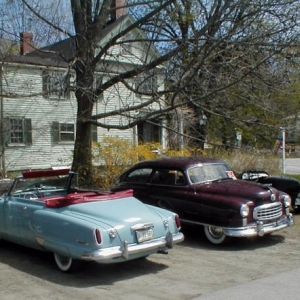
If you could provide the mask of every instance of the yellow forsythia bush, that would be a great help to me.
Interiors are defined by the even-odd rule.
[[[117,178],[125,169],[139,161],[149,159],[156,157],[156,154],[152,150],[150,145],[143,145],[135,146],[128,140],[117,137],[108,136],[104,136],[101,142],[97,143],[93,145],[94,181],[97,185],[99,187],[104,190],[109,189],[113,185]]]
[[[116,181],[119,175],[129,167],[138,162],[162,156],[188,156],[192,155],[192,152],[186,149],[180,151],[170,150],[164,151],[159,143],[147,143],[136,146],[131,143],[131,141],[114,136],[104,136],[101,142],[93,144],[94,181],[97,187],[103,190],[109,189]]]
[[[253,169],[264,170],[272,174],[278,174],[280,162],[280,158],[269,153],[256,153],[243,151],[239,149],[228,151],[219,148],[203,150],[199,149],[187,149],[177,150],[171,149],[163,150],[160,144],[156,143],[147,143],[136,146],[130,141],[119,137],[104,136],[102,141],[93,145],[94,179],[97,189],[107,190],[114,185],[119,175],[129,167],[140,161],[146,160],[163,156],[190,156],[209,157],[221,159],[225,161],[237,172],[241,172],[247,169]]]

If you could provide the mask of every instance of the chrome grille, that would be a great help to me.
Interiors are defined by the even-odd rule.
[[[272,203],[259,206],[254,208],[253,217],[255,220],[264,221],[274,219],[280,217],[282,214],[282,203],[280,202],[275,202],[277,203]]]

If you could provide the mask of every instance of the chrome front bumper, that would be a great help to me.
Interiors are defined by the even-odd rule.
[[[263,224],[263,222],[257,221],[256,224],[250,226],[238,228],[223,228],[224,233],[228,236],[235,237],[246,237],[259,236],[263,236],[282,229],[293,225],[294,221],[293,222],[293,217],[291,213],[289,213],[286,218],[283,219],[279,221],[274,222],[267,224]]]
[[[149,255],[153,253],[157,253],[164,250],[172,248],[174,244],[176,244],[184,240],[184,236],[181,232],[174,234],[169,233],[164,237],[163,237],[138,244],[130,244],[126,241],[123,242],[121,246],[117,246],[108,248],[100,249],[96,251],[83,254],[81,258],[84,260],[96,261],[100,263],[111,260],[115,260],[119,258],[126,260],[133,258],[136,258]]]

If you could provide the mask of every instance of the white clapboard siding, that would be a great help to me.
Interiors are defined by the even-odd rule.
[[[43,168],[48,167],[71,166],[74,142],[53,144],[52,127],[53,122],[76,124],[77,104],[74,94],[70,93],[70,99],[46,98],[42,95],[43,89],[42,74],[46,67],[29,64],[11,64],[3,65],[2,82],[3,95],[7,95],[11,97],[3,97],[3,118],[22,118],[31,119],[32,131],[32,145],[11,146],[5,147],[5,167],[6,171],[14,170]],[[145,63],[157,56],[155,49],[150,43],[141,41],[146,41],[146,35],[137,29],[135,29],[120,41],[125,44],[127,40],[141,40],[130,44],[118,45],[110,48],[103,63],[97,71],[97,76],[103,77],[103,81],[107,81],[109,77],[128,70]],[[105,91],[94,107],[94,114],[108,113],[128,107],[133,107],[149,99],[148,98],[137,96],[124,85],[119,83]],[[97,127],[97,137],[99,142],[107,135],[129,140],[134,144],[137,140],[135,133],[137,128],[130,128],[123,130],[117,128],[108,130],[104,128]],[[101,123],[112,126],[125,126],[139,115],[139,111],[133,111],[122,116],[114,116],[96,120]],[[121,31],[135,21],[128,15],[124,20],[100,41],[99,48]],[[164,99],[160,99],[158,102],[143,110],[156,109],[164,105]],[[159,90],[163,90],[163,81],[159,79],[158,84]],[[134,87],[135,81],[129,79],[128,83]],[[65,68],[59,71],[66,72]],[[54,71],[60,70],[55,68]]]
[[[67,143],[53,144],[52,140],[51,129],[52,123],[55,121],[62,123],[70,123],[75,124],[75,120],[77,109],[75,98],[67,99],[51,99],[42,97],[42,69],[38,68],[18,67],[16,68],[7,68],[5,74],[5,84],[3,88],[5,92],[10,91],[14,91],[13,93],[25,96],[17,96],[14,98],[4,98],[3,109],[5,118],[15,118],[22,117],[27,119],[31,119],[32,131],[32,145],[28,146],[16,146],[11,145],[5,148],[5,155],[7,170],[47,167],[65,165],[70,165],[74,143]],[[37,96],[26,97],[26,95],[35,95]]]
[[[72,161],[72,154],[74,146],[73,142],[66,142],[57,144],[53,144],[52,140],[51,127],[53,122],[67,123],[76,124],[77,102],[72,92],[69,99],[45,98],[42,94],[42,74],[43,68],[28,68],[25,66],[13,66],[5,68],[5,83],[3,87],[4,94],[9,93],[12,98],[3,98],[3,109],[5,118],[14,118],[23,117],[27,119],[31,119],[32,125],[32,145],[28,146],[8,146],[5,150],[5,161],[7,170],[31,169],[64,166],[70,166]],[[130,103],[130,92],[123,86],[118,85],[105,92],[103,101],[99,103],[95,107],[94,112],[100,113],[114,110],[121,107],[125,103]],[[121,130],[110,130],[109,133],[106,129],[98,128],[98,141],[102,136],[107,134],[122,138],[133,139],[133,129]],[[106,124],[119,124],[120,121],[126,123],[126,118],[116,118],[107,118],[101,121]],[[121,101],[124,96],[125,102]]]

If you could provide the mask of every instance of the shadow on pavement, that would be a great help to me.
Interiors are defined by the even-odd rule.
[[[78,272],[69,274],[61,272],[57,267],[53,258],[53,254],[24,247],[4,241],[0,241],[0,250],[1,252],[0,261],[3,265],[7,265],[32,276],[58,284],[72,287],[83,288],[104,285],[112,285],[116,282],[126,280],[131,278],[148,274],[155,274],[169,267],[163,264],[159,264],[145,258],[116,264],[101,264],[94,262],[84,262],[82,267]]]

